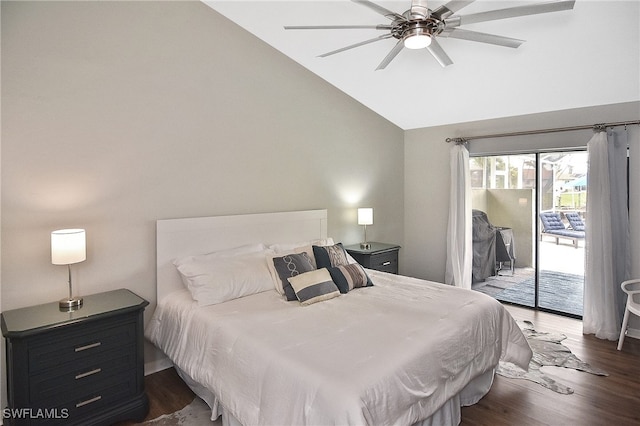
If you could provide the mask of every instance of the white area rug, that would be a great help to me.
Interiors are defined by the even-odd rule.
[[[563,334],[539,332],[534,329],[533,323],[526,321],[517,321],[533,352],[533,356],[529,366],[529,372],[511,363],[501,361],[496,373],[505,377],[530,380],[556,392],[562,394],[573,394],[573,389],[557,381],[540,370],[544,366],[553,366],[569,368],[601,376],[609,376],[605,371],[593,367],[577,358],[568,348],[560,343],[567,338]]]
[[[211,410],[202,399],[196,397],[192,402],[181,410],[173,413],[164,415],[155,419],[145,422],[144,425],[155,426],[191,426],[210,425],[214,426],[222,423],[218,422],[220,421],[214,422],[210,420]]]

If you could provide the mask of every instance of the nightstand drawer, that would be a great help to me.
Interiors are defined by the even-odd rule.
[[[129,348],[119,348],[104,352],[95,357],[85,359],[78,363],[74,362],[61,365],[57,368],[30,377],[30,401],[33,406],[42,406],[41,402],[48,402],[63,394],[69,400],[81,398],[90,391],[99,387],[109,378],[136,368],[136,354],[134,346]]]
[[[49,400],[50,406],[55,408],[54,412],[58,414],[58,418],[41,419],[31,419],[30,425],[40,424],[53,425],[83,424],[92,423],[87,420],[94,414],[103,412],[110,407],[136,395],[139,385],[135,379],[134,371],[130,371],[125,373],[107,378],[98,386],[86,391],[81,395],[72,397],[64,396]],[[98,424],[109,424],[104,422]]]
[[[71,327],[62,334],[53,333],[35,341],[30,344],[29,355],[30,374],[36,373],[51,367],[56,367],[67,362],[80,362],[83,358],[92,357],[105,351],[136,343],[136,322],[129,322],[97,321],[93,324],[89,324],[72,331]]]
[[[371,255],[369,268],[384,272],[397,273],[398,269],[398,251],[389,251],[385,252]]]
[[[132,373],[115,376],[104,382],[103,386],[86,395],[82,398],[73,400],[71,404],[68,406],[71,419],[76,419],[96,412],[113,404],[136,395],[136,389],[139,389],[139,385],[134,378],[135,374]]]

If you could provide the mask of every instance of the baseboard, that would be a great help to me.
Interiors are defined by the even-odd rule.
[[[157,360],[146,362],[144,366],[145,376],[173,367],[173,363],[166,357]]]

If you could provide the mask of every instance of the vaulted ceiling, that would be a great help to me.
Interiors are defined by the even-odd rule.
[[[206,0],[207,5],[377,113],[404,129],[416,128],[640,100],[640,2],[577,0],[573,10],[527,16],[465,25],[465,29],[526,40],[518,49],[450,38],[438,38],[439,43],[453,61],[452,65],[443,68],[425,49],[415,50],[403,49],[384,70],[374,70],[397,42],[393,38],[379,41],[323,58],[318,55],[379,36],[385,32],[368,29],[332,30],[284,30],[287,25],[314,25],[389,24],[390,20],[368,8],[349,0],[311,1],[228,1]],[[502,1],[478,0],[456,13],[462,15],[540,2],[536,1]],[[409,8],[411,0],[375,2],[401,15]],[[446,2],[435,0],[427,3],[432,11]]]

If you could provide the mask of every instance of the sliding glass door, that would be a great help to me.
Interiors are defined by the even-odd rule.
[[[472,157],[470,160],[473,214],[474,263],[473,288],[490,295],[501,301],[578,317],[582,315],[582,287],[584,279],[584,232],[573,229],[579,221],[585,224],[586,188],[586,151]],[[549,216],[555,220],[556,234],[544,228],[543,219]],[[576,219],[575,224],[569,223],[569,218]]]
[[[538,283],[539,293],[538,306],[543,309],[578,317],[582,317],[585,255],[584,251],[586,224],[587,176],[587,153],[583,151],[540,154],[541,183],[540,200],[540,240],[538,246]],[[557,229],[545,229],[548,217],[557,222]]]

